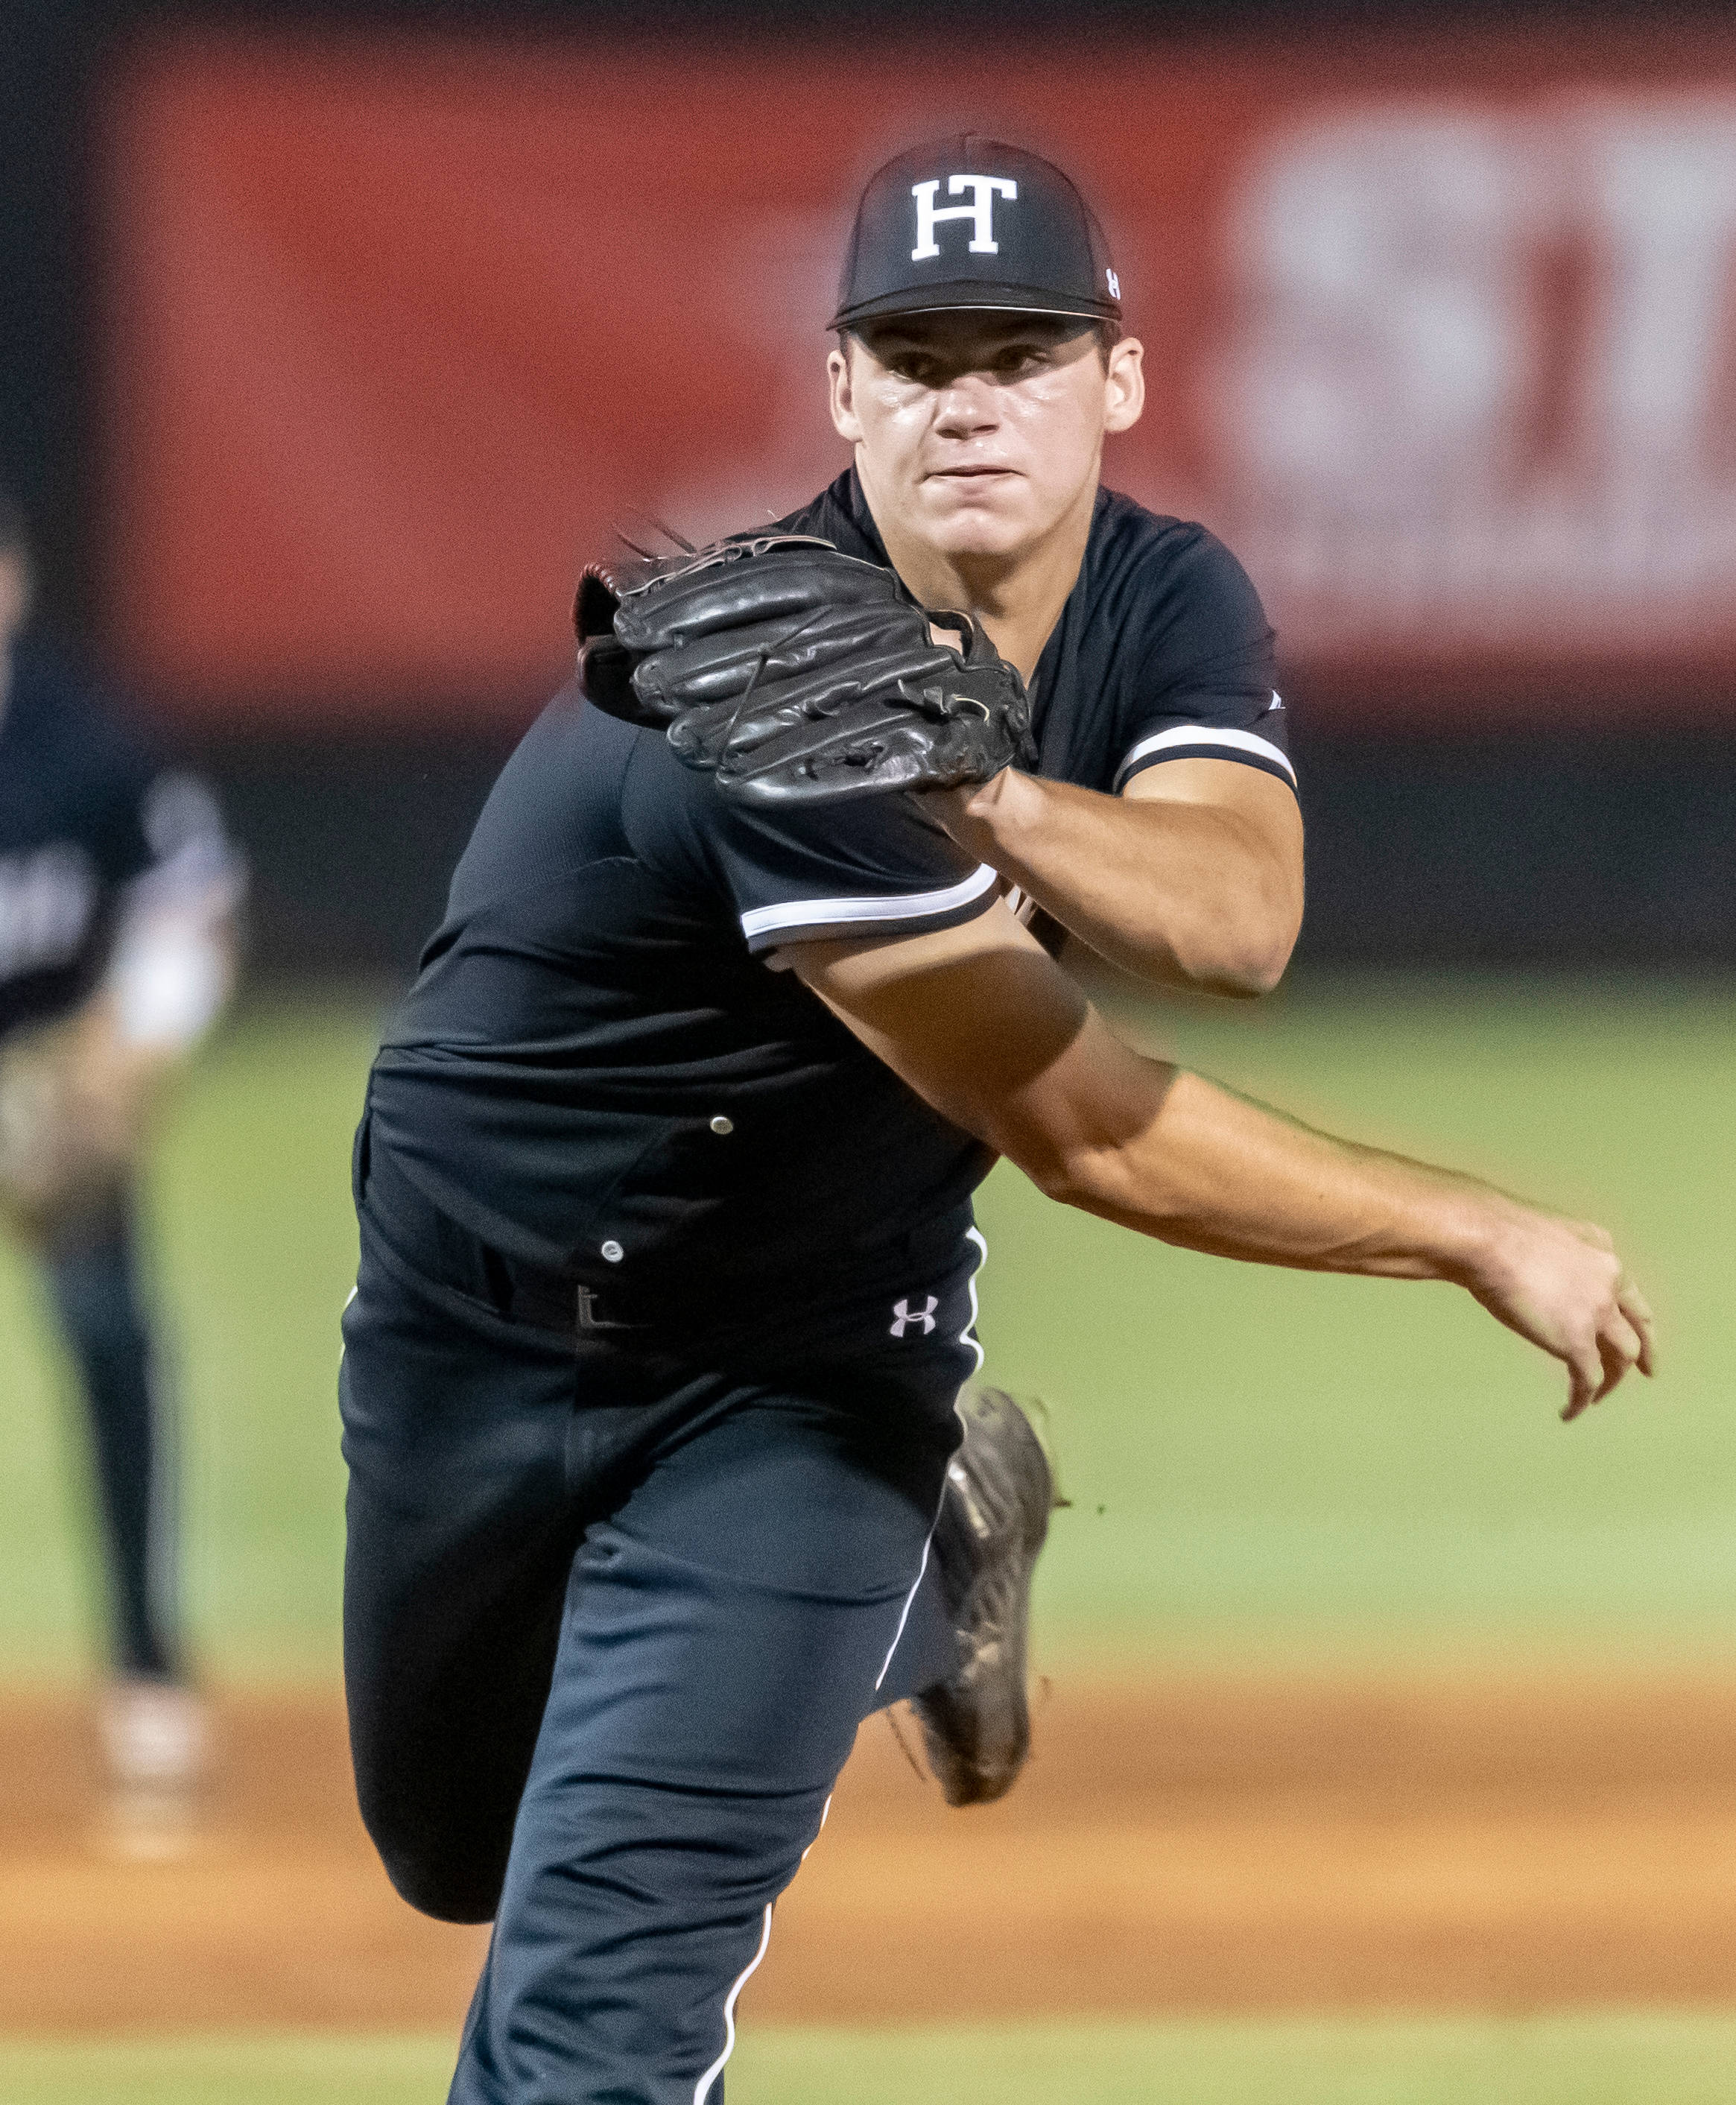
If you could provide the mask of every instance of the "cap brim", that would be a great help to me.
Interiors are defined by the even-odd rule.
[[[1119,302],[1059,294],[1018,286],[969,281],[891,293],[839,311],[827,326],[831,329],[849,328],[861,322],[921,314],[967,311],[989,311],[1081,319],[1087,321],[1121,321],[1122,311]]]

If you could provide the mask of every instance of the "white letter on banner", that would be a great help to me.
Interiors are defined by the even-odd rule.
[[[1675,105],[1645,102],[1631,114],[1606,104],[1591,106],[1581,134],[1592,174],[1587,190],[1600,208],[1606,304],[1588,364],[1593,433],[1614,498],[1640,507],[1713,480],[1720,449],[1717,393],[1728,351],[1732,264],[1736,258],[1736,109],[1729,102],[1685,97]]]

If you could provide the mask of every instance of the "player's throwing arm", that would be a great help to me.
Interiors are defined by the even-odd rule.
[[[1609,1392],[1632,1365],[1653,1371],[1652,1314],[1602,1230],[1538,1211],[1470,1178],[1324,1136],[1176,1067],[1141,1057],[1118,1041],[1074,985],[1001,904],[961,928],[893,945],[803,945],[791,952],[797,971],[859,1037],[936,1108],[1011,1159],[1050,1196],[1177,1245],[1268,1264],[1404,1279],[1449,1280],[1464,1287],[1500,1321],[1568,1365],[1569,1419]]]

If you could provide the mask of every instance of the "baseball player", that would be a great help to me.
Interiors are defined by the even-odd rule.
[[[99,1708],[102,1738],[114,1781],[126,1791],[173,1794],[195,1781],[205,1757],[205,1726],[179,1625],[173,1513],[176,1459],[141,1288],[135,1188],[139,1161],[160,1092],[218,1013],[232,979],[239,868],[208,793],[190,777],[162,770],[78,672],[25,629],[32,595],[32,567],[20,508],[0,492],[0,1219],[38,1259],[84,1394],[109,1584],[112,1674]]]
[[[802,515],[762,533],[587,574],[578,606],[582,665],[504,770],[454,875],[447,916],[372,1072],[354,1162],[363,1247],[341,1385],[349,1484],[345,1663],[362,1811],[399,1891],[432,1915],[496,1924],[461,2047],[453,2100],[716,2105],[737,2004],[863,1718],[913,1696],[949,1797],[993,1795],[1022,1754],[1024,1596],[1051,1491],[1024,1421],[992,1396],[954,1408],[978,1366],[971,1190],[1003,1152],[1051,1195],[1164,1241],[1264,1263],[1457,1283],[1569,1370],[1572,1415],[1651,1358],[1649,1314],[1603,1237],[1458,1177],[1323,1137],[1120,1045],[1019,914],[1009,885],[1096,946],[1158,976],[1249,987],[1275,977],[1295,931],[1297,831],[1265,621],[1241,572],[1211,538],[1098,491],[1101,441],[1138,413],[1138,348],[1116,337],[1118,287],[1093,219],[1058,170],[990,141],[953,137],[893,163],[867,186],[846,267],[832,400],[855,467]]]

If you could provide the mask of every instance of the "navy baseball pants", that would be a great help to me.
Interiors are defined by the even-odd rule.
[[[766,1949],[773,1906],[815,1836],[859,1723],[876,1708],[948,1675],[957,1655],[936,1587],[919,1584],[958,1427],[953,1401],[973,1370],[975,1234],[927,1277],[889,1273],[850,1306],[782,1316],[769,1280],[761,1325],[718,1361],[573,1340],[501,1317],[493,1304],[486,1253],[377,1159],[364,1189],[359,1289],[346,1315],[341,1401],[350,1477],[344,1641],[353,1754],[363,1815],[399,1892],[431,1915],[496,1924],[449,2096],[458,2105],[721,2105],[737,1993]],[[933,1315],[933,1327],[891,1321],[899,1299]]]

